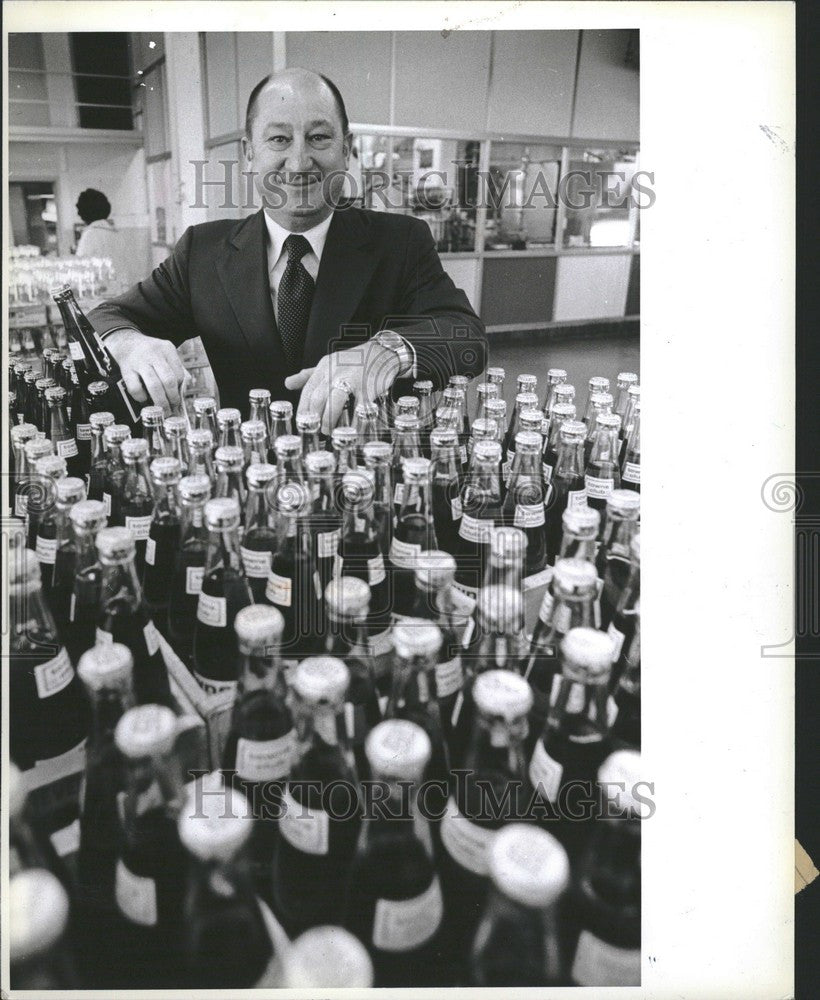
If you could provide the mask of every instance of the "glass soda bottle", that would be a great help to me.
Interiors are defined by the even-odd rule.
[[[613,414],[600,414],[597,419],[594,439],[585,474],[585,486],[588,505],[601,511],[605,508],[607,497],[615,490],[620,488],[619,448],[618,433],[620,418]]]
[[[52,442],[56,453],[66,461],[68,475],[74,477],[83,475],[85,471],[79,452],[76,440],[69,427],[69,423],[66,411],[66,393],[63,388],[56,386],[46,390],[46,399],[49,411],[48,436]]]
[[[247,467],[245,475],[247,483],[247,498],[244,517],[244,526],[240,550],[243,567],[254,602],[263,601],[267,581],[270,573],[273,554],[277,549],[276,533],[267,499],[267,489],[277,478],[277,468],[265,462],[258,462]]]
[[[26,503],[25,523],[26,527],[26,546],[35,551],[40,520],[52,510],[55,497],[55,480],[66,475],[65,460],[53,454],[51,442],[43,438],[35,438],[25,445],[27,465],[27,479],[25,484],[21,484],[21,491],[25,497]]]
[[[283,986],[292,989],[302,989],[323,990],[349,988],[354,989],[369,989],[373,984],[373,968],[368,952],[359,939],[340,926],[326,925],[311,928],[297,937],[285,953],[283,960]]]
[[[234,693],[237,682],[238,647],[234,627],[236,613],[253,602],[242,566],[239,541],[239,504],[235,497],[219,497],[206,502],[204,506],[204,520],[209,533],[206,559],[198,599],[193,645],[194,676],[208,694]]]
[[[242,419],[240,411],[232,407],[225,407],[218,410],[216,414],[217,435],[215,439],[218,447],[237,447],[241,448],[242,444],[241,440],[240,427]]]
[[[529,412],[538,412],[538,429],[541,425],[541,415],[538,409],[538,396],[533,393],[520,393],[516,397],[513,415],[513,434],[503,440],[506,446],[504,463],[502,467],[502,478],[505,485],[509,484],[514,460],[516,453],[516,435],[525,429],[522,424],[522,416]]]
[[[214,449],[212,432],[207,428],[191,428],[187,435],[188,457],[188,476],[205,476],[212,482],[216,481],[215,470],[213,460]]]
[[[588,386],[588,395],[584,413],[583,422],[589,426],[593,413],[593,397],[597,394],[609,394],[610,386],[610,380],[601,376],[595,376],[589,379]]]
[[[192,429],[206,429],[211,432],[213,445],[215,448],[218,440],[218,430],[216,418],[217,408],[216,400],[212,397],[208,396],[195,397],[192,404],[194,415],[194,425]]]
[[[614,560],[610,561],[602,586],[601,609],[602,625],[606,622],[607,632],[613,644],[613,663],[618,664],[623,645],[632,637],[636,621],[635,607],[640,594],[640,534],[636,532],[629,544],[630,561],[628,577],[620,588],[608,571],[614,568]],[[613,670],[612,684],[613,689],[619,679],[619,673]]]
[[[501,459],[501,445],[496,441],[477,441],[473,449],[472,464],[463,487],[461,497],[462,516],[459,528],[459,547],[457,553],[457,582],[464,587],[476,591],[485,575],[491,531],[502,519],[502,503],[499,467]]]
[[[517,429],[518,417],[520,409],[518,398],[521,394],[536,394],[535,407],[538,403],[537,394],[537,376],[530,374],[520,374],[517,378],[517,385],[515,399],[516,401],[507,426],[503,441],[504,454],[506,455],[514,440],[514,435]],[[531,408],[531,404],[528,399],[527,408]]]
[[[23,380],[25,389],[24,396],[23,418],[25,422],[33,423],[39,429],[41,436],[43,432],[38,423],[37,396],[36,383],[40,375],[38,370],[30,369],[24,373]]]
[[[91,437],[90,414],[100,408],[95,398],[90,394],[83,393],[72,365],[70,373],[70,389],[66,389],[70,401],[69,414],[69,429],[77,444],[81,474],[87,479],[89,474],[91,454]]]
[[[168,455],[168,446],[164,435],[163,424],[163,409],[158,406],[150,405],[143,408],[140,413],[140,417],[142,425],[142,436],[147,441],[149,462],[156,458]]]
[[[622,372],[617,375],[617,381],[616,381],[618,393],[614,408],[614,412],[623,418],[625,417],[629,396],[628,390],[632,386],[638,384],[638,374],[629,372]]]
[[[625,441],[621,470],[621,480],[623,488],[640,493],[640,458],[641,454],[640,437],[640,400],[635,405],[633,410],[632,425],[629,436]]]
[[[553,836],[531,825],[511,823],[497,833],[490,848],[488,864],[491,886],[487,902],[473,942],[470,957],[470,984],[479,987],[542,987],[566,985],[567,980],[562,960],[559,935],[560,921],[559,908],[570,881],[569,861],[565,850]]]
[[[80,655],[95,644],[102,573],[95,544],[96,534],[107,525],[106,510],[100,501],[85,500],[74,504],[69,513],[72,529],[74,552],[67,551],[57,564],[58,574],[58,588],[63,587],[64,577],[70,575],[70,590],[68,613],[65,629],[65,644],[72,662],[78,663]]]
[[[240,521],[247,497],[247,491],[244,479],[244,453],[241,447],[233,446],[221,446],[216,449],[215,455],[216,471],[216,481],[214,493],[214,498],[230,498],[236,501],[240,514]]]
[[[119,502],[122,523],[133,533],[135,542],[136,560],[135,564],[138,578],[142,579],[144,574],[146,550],[149,537],[154,507],[154,493],[148,466],[149,460],[148,442],[143,438],[132,438],[122,442],[121,451],[125,471]]]
[[[461,503],[462,477],[461,468],[457,452],[457,436],[454,431],[442,428],[434,428],[430,434],[431,463],[432,483],[431,487],[433,518],[436,537],[440,549],[454,556],[458,550],[459,529],[462,513]]]
[[[418,418],[410,415],[399,415],[394,420],[393,443],[392,474],[394,493],[393,500],[395,517],[399,514],[401,505],[404,499],[403,482],[403,459],[421,457],[419,432],[420,428]]]
[[[304,460],[310,496],[310,510],[308,524],[311,540],[311,551],[312,561],[319,578],[318,590],[324,595],[328,585],[335,574],[342,521],[336,502],[334,475],[335,465],[333,456],[327,451],[314,450],[306,452]],[[324,633],[325,610],[323,602],[319,607],[320,617],[319,626],[320,634]]]
[[[590,399],[591,412],[586,426],[587,428],[584,453],[585,462],[589,462],[597,430],[597,422],[599,415],[612,415],[613,397],[608,393],[593,393]]]
[[[485,406],[488,399],[499,397],[498,386],[488,381],[481,382],[476,385],[476,400],[473,420],[486,418]]]
[[[634,422],[635,410],[640,401],[641,393],[640,385],[636,383],[630,386],[627,391],[627,403],[620,430],[621,447],[620,460],[623,462],[626,446],[630,436]]]
[[[357,435],[356,457],[358,466],[364,466],[364,447],[370,442],[379,440],[378,413],[378,407],[374,402],[362,401],[357,404],[354,411],[354,425]],[[414,399],[417,405],[419,401]]]
[[[291,679],[291,703],[296,733],[295,758],[284,794],[279,821],[279,833],[273,867],[273,909],[290,937],[308,928],[330,922],[340,924],[345,911],[347,875],[355,851],[361,825],[358,781],[341,715],[349,682],[349,670],[340,660],[328,657],[309,657],[298,663]]]
[[[575,509],[567,509],[562,516],[562,522],[563,532],[559,558],[576,558],[595,563],[598,545],[601,518],[599,513],[596,509],[589,507],[579,507]]]
[[[307,455],[315,452],[319,452],[323,450],[320,438],[320,416],[314,412],[296,414],[295,421],[297,431],[302,441],[302,453],[307,464]]]
[[[641,729],[640,614],[640,597],[634,604],[634,624],[630,641],[622,644],[621,652],[613,667],[613,676],[617,677],[617,682],[610,682],[610,688],[614,688],[614,700],[617,711],[612,727],[612,741],[614,746],[624,746],[640,750],[641,744]]]
[[[374,491],[373,512],[379,540],[379,546],[384,558],[388,557],[392,540],[395,518],[395,510],[393,502],[394,493],[392,477],[392,450],[388,442],[380,441],[367,442],[363,450],[363,457],[365,469],[373,474],[374,482]]]
[[[70,904],[66,890],[55,875],[43,868],[32,868],[17,872],[8,882],[8,903],[12,916],[7,929],[10,964],[9,983],[14,991],[24,990],[31,991],[31,995],[45,995],[47,991],[75,989],[80,985],[74,961],[67,944]]]
[[[430,987],[439,983],[440,932],[443,916],[443,899],[433,853],[432,841],[426,819],[416,811],[416,794],[431,755],[431,742],[425,730],[409,720],[392,719],[379,723],[367,738],[366,749],[370,772],[386,793],[377,808],[365,817],[357,850],[350,872],[346,926],[368,945],[374,968],[374,987]]]
[[[36,439],[37,429],[34,424],[20,423],[10,427],[10,435],[13,460],[13,474],[9,484],[12,515],[26,519],[28,504],[27,494],[28,466],[25,448],[28,443]]]
[[[180,546],[182,517],[179,494],[181,468],[178,459],[168,456],[154,459],[150,466],[150,474],[153,482],[154,502],[146,545],[143,581],[144,596],[151,617],[164,633],[167,629],[169,598],[175,565]]]
[[[124,526],[124,516],[121,509],[121,496],[126,474],[126,469],[122,454],[122,444],[131,437],[130,428],[124,424],[113,424],[105,427],[103,434],[106,456],[102,498],[110,526]]]
[[[240,425],[240,433],[244,455],[244,461],[246,470],[252,464],[267,463],[268,447],[268,438],[266,426],[261,420],[247,420]]]
[[[562,520],[564,510],[587,506],[584,473],[584,464],[583,451],[585,430],[582,422],[567,419],[562,423],[559,433],[559,451],[554,472],[551,478],[551,488],[547,509],[547,535],[548,561],[553,562],[559,552],[562,535]]]
[[[551,410],[551,406],[554,401],[556,387],[566,383],[568,375],[566,370],[558,368],[550,368],[547,373],[547,386],[544,404],[542,408],[544,417],[548,422]]]
[[[415,600],[415,570],[418,557],[422,550],[431,550],[437,548],[430,495],[430,459],[420,458],[404,459],[402,501],[391,544],[389,557],[392,606],[394,614],[401,616],[411,615]]]
[[[23,774],[14,762],[10,760],[7,775],[8,797],[8,873],[11,878],[20,871],[33,868],[43,868],[56,875],[69,893],[73,892],[73,882],[68,870],[58,854],[53,840],[54,834],[49,835],[48,827],[51,823],[44,824],[33,808],[28,798],[28,791]]]
[[[54,379],[50,378],[42,377],[37,379],[35,384],[37,396],[36,403],[36,417],[35,421],[39,429],[43,435],[50,438],[50,411],[46,393],[48,389],[57,387]]]
[[[420,440],[423,456],[430,459],[430,445],[429,436],[434,424],[433,405],[432,401],[433,383],[430,379],[415,381],[412,386],[413,392],[419,400],[418,414],[420,430]]]
[[[271,400],[271,392],[263,387],[249,390],[249,421],[261,421],[265,430],[265,452],[260,461],[268,462],[268,455],[271,444],[270,436],[271,426],[271,417],[269,408]]]
[[[127,971],[127,987],[148,989],[181,987],[185,985],[181,960],[181,938],[184,921],[183,909],[188,861],[178,835],[177,824],[183,797],[183,787],[180,763],[175,752],[176,718],[170,708],[155,704],[143,704],[126,711],[115,728],[115,743],[124,759],[126,792],[123,804],[121,850],[115,867],[115,896],[121,920],[120,968]]]
[[[600,533],[600,543],[595,561],[598,573],[602,580],[606,577],[607,564],[612,559],[619,559],[620,565],[613,568],[614,581],[621,590],[629,574],[630,546],[631,540],[639,530],[640,496],[631,490],[617,489],[608,495]]]
[[[331,433],[331,445],[333,454],[335,458],[336,474],[337,480],[341,480],[342,476],[349,471],[357,471],[357,463],[356,452],[358,440],[358,435],[354,427],[340,426],[333,429]]]
[[[205,475],[182,477],[179,483],[181,514],[179,549],[176,556],[169,590],[168,623],[169,639],[175,651],[188,666],[192,667],[194,633],[196,628],[198,604],[208,547],[208,532],[204,518],[204,505],[210,499],[211,482]]]
[[[74,541],[69,514],[75,504],[85,499],[85,481],[75,477],[67,477],[56,481],[56,500],[53,517],[40,519],[36,547],[36,552],[40,564],[43,592],[53,613],[60,638],[64,636],[68,619],[71,594],[73,589],[74,561]]]
[[[188,473],[190,463],[187,440],[188,430],[188,423],[185,417],[178,415],[172,415],[165,418],[163,422],[163,431],[167,444],[167,454],[179,460],[183,475]]]
[[[10,727],[9,745],[11,757],[21,770],[28,770],[39,762],[45,762],[81,750],[87,734],[88,722],[85,703],[70,657],[59,639],[55,622],[41,592],[39,562],[31,550],[19,549],[10,566],[10,656],[8,666],[9,677]]]
[[[103,502],[105,487],[105,479],[107,468],[107,453],[105,444],[104,433],[107,427],[114,426],[114,415],[107,411],[95,411],[90,414],[89,418],[91,439],[90,438],[91,450],[88,480],[88,499]]]
[[[526,539],[526,551],[523,575],[529,580],[525,586],[529,589],[541,582],[540,577],[547,565],[548,555],[546,532],[545,503],[546,499],[543,476],[541,451],[542,441],[539,432],[521,431],[515,436],[515,451],[509,486],[503,509],[503,520],[524,532]]]

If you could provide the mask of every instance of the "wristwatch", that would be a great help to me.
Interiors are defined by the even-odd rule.
[[[380,332],[373,337],[373,340],[385,348],[393,352],[399,358],[400,364],[399,375],[404,376],[410,373],[412,369],[414,361],[413,354],[406,340],[398,334],[392,331],[386,330]]]

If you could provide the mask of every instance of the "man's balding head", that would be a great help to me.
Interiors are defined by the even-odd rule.
[[[253,89],[249,97],[246,111],[245,134],[250,140],[257,108],[258,101],[263,92],[282,90],[283,97],[297,89],[323,91],[329,95],[335,106],[339,118],[342,136],[346,136],[349,131],[349,123],[343,98],[335,84],[327,77],[309,70],[295,67],[275,73],[271,73],[260,81]]]

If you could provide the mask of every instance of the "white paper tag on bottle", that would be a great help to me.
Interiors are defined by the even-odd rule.
[[[614,480],[610,478],[603,478],[586,475],[585,480],[586,493],[588,497],[599,499],[603,499],[611,495],[614,489]]]
[[[219,680],[203,676],[196,671],[193,671],[194,676],[201,688],[209,695],[220,695],[227,691],[231,692],[235,692],[237,685],[236,680]]]
[[[571,624],[571,609],[569,605],[563,601],[559,601],[554,606],[551,624],[555,631],[563,635],[569,631]]]
[[[318,558],[328,558],[333,557],[337,554],[339,541],[339,531],[336,530],[328,532],[319,532],[317,535],[317,554]]]
[[[549,756],[543,744],[543,740],[539,738],[536,743],[529,766],[528,773],[532,785],[538,794],[544,796],[552,803],[556,800],[560,786],[563,773],[563,767]]]
[[[479,875],[488,875],[488,866],[489,850],[495,835],[495,831],[478,826],[459,812],[453,796],[448,799],[447,809],[441,823],[441,840],[451,857],[462,867]]]
[[[56,444],[57,455],[66,459],[77,456],[78,450],[76,441],[73,437],[57,441]]]
[[[292,730],[277,739],[265,741],[248,740],[240,737],[237,742],[236,757],[236,771],[241,778],[252,781],[276,780],[286,777],[290,769],[294,748],[294,732]]]
[[[531,504],[532,505],[517,504],[515,509],[514,520],[514,526],[520,528],[530,528],[542,526],[545,522],[545,509],[543,503]]]
[[[383,557],[381,553],[379,553],[368,560],[368,572],[369,584],[371,587],[379,584],[384,581],[386,575]]]
[[[85,357],[81,346],[76,340],[69,340],[68,343],[69,353],[72,360],[77,361],[84,361]]]
[[[208,595],[200,591],[197,609],[197,619],[205,625],[213,627],[227,627],[227,602],[225,597]]]
[[[76,440],[80,441],[83,440],[90,440],[92,435],[91,432],[91,424],[76,424]]]
[[[28,496],[24,493],[18,493],[15,497],[15,516],[24,518],[27,517],[28,509]]]
[[[573,981],[581,986],[616,987],[639,986],[641,978],[640,953],[639,949],[626,949],[604,942],[587,930],[583,930],[580,934],[571,973]]]
[[[50,565],[55,564],[56,556],[57,543],[56,539],[48,539],[38,535],[36,539],[36,555],[39,562]]]
[[[160,645],[160,639],[158,631],[153,621],[150,621],[145,625],[143,630],[147,649],[150,656],[154,655],[159,651]]]
[[[274,604],[284,607],[291,607],[292,603],[292,581],[287,577],[283,577],[275,573],[271,572],[268,577],[265,593],[266,598]]]
[[[143,541],[148,539],[150,530],[150,526],[152,518],[150,514],[140,516],[125,516],[125,527],[131,530],[134,535],[135,541]]]
[[[102,496],[102,500],[105,508],[106,515],[110,517],[111,513],[111,496],[108,492],[103,492]]]
[[[456,497],[450,500],[451,515],[454,521],[461,519],[462,515],[462,505],[460,497]]]
[[[190,595],[196,595],[200,594],[204,572],[204,566],[192,566],[186,568],[186,593]]]
[[[40,699],[48,698],[62,690],[69,685],[74,676],[74,669],[65,648],[61,648],[57,656],[46,662],[33,668],[38,695]]]
[[[462,688],[463,684],[463,672],[461,658],[458,654],[456,657],[441,663],[437,663],[435,667],[436,691],[438,698],[446,698]]]
[[[58,856],[62,858],[75,853],[79,849],[80,831],[80,823],[78,817],[72,823],[65,827],[52,833],[49,838]]]
[[[542,465],[542,472],[545,483],[549,484],[552,480],[553,470],[552,466],[544,462]]]
[[[554,600],[552,594],[548,591],[546,591],[543,597],[539,612],[539,620],[545,625],[549,626],[551,622],[554,604]]]
[[[394,536],[392,540],[389,555],[390,562],[397,567],[410,569],[414,568],[416,560],[422,549],[421,545],[405,542],[400,540]]]
[[[621,478],[623,481],[640,484],[640,464],[634,463],[626,462],[624,466]]]
[[[113,643],[113,635],[106,630],[96,627],[95,640],[97,645],[108,645]]]
[[[567,495],[567,509],[572,510],[587,507],[587,494],[586,489],[576,491],[569,491]]]
[[[261,551],[249,549],[243,546],[239,548],[240,550],[245,576],[249,578],[258,579],[267,579],[270,573],[272,558],[272,553],[269,551]]]
[[[435,874],[427,890],[413,899],[401,900],[377,899],[375,907],[372,941],[374,947],[385,952],[407,952],[419,947],[436,933],[443,915],[443,901],[438,878]]]
[[[146,542],[145,560],[146,564],[153,566],[155,564],[156,548],[156,540],[149,536]]]
[[[405,487],[404,483],[396,483],[394,489],[394,495],[393,499],[396,506],[401,506],[405,501],[405,493],[407,493],[406,501],[408,505],[413,505],[417,506],[420,498],[418,488],[415,486]]]
[[[133,923],[145,926],[155,926],[157,922],[156,886],[153,879],[134,875],[120,858],[117,864],[115,893],[118,906],[122,914]]]
[[[460,461],[462,465],[466,464],[468,459],[466,444],[461,444],[459,449]]]
[[[279,819],[279,831],[294,848],[302,853],[321,856],[327,855],[329,846],[329,817],[323,810],[310,808],[297,802],[286,788],[282,798],[283,812]]]
[[[614,622],[610,622],[607,630],[607,634],[613,644],[613,649],[612,662],[615,663],[619,659],[622,649],[625,637],[624,633],[617,629]]]
[[[483,520],[475,518],[467,514],[463,514],[459,528],[459,535],[462,539],[476,543],[483,544],[489,544],[491,534],[494,527],[494,522],[490,520]]]

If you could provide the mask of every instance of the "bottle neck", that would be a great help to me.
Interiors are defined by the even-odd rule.
[[[555,474],[556,478],[571,479],[584,476],[584,441],[573,442],[561,442],[561,447],[556,465]]]
[[[635,911],[639,910],[641,894],[640,835],[640,820],[635,817],[620,816],[612,818],[599,818],[595,825],[587,856],[581,866],[581,881],[590,887],[597,897],[615,909]]]
[[[392,493],[392,467],[387,459],[369,463],[367,467],[373,473],[374,479],[374,502],[384,505],[392,504],[393,500]]]
[[[472,666],[472,673],[476,675],[492,669],[509,669],[517,672],[520,660],[525,652],[525,642],[523,626],[517,630],[513,628],[497,631],[489,628],[479,618],[479,632],[480,636]]]
[[[303,702],[296,698],[292,709],[296,738],[296,755],[299,762],[313,749],[336,748],[344,755],[349,754],[349,749],[345,726],[341,724],[340,714],[341,706],[324,705],[315,705]]]
[[[143,428],[144,437],[148,444],[149,454],[149,460],[166,455],[168,451],[161,424],[152,422],[150,423],[144,423]]]
[[[590,463],[618,465],[619,456],[619,446],[617,428],[597,426],[594,434]]]
[[[106,463],[107,459],[107,454],[104,442],[103,434],[103,430],[102,426],[91,424],[91,461],[92,465],[102,465]]]
[[[467,759],[469,766],[477,771],[488,770],[505,773],[511,778],[520,778],[527,768],[523,743],[528,733],[528,721],[526,715],[510,720],[487,716],[476,710]]]
[[[294,454],[281,457],[277,456],[277,466],[279,470],[279,482],[293,482],[306,483],[306,477],[301,454]]]
[[[206,475],[212,482],[214,479],[214,471],[211,446],[205,444],[198,444],[189,446],[189,454],[188,475]]]
[[[177,458],[180,463],[183,476],[188,472],[189,462],[187,439],[183,435],[174,433],[169,435],[167,443],[167,449],[169,456]]]
[[[125,602],[132,611],[136,611],[140,606],[142,598],[142,591],[135,565],[134,557],[120,563],[102,566],[102,587],[103,601],[107,602],[115,599],[118,603]]]
[[[221,428],[217,441],[217,447],[231,446],[242,447],[242,444],[239,426],[230,424]]]
[[[597,546],[597,538],[593,537],[586,537],[578,535],[568,530],[564,530],[559,558],[572,558],[595,563]]]
[[[263,528],[268,526],[269,520],[269,512],[267,503],[265,486],[249,485],[245,511],[244,524],[246,533],[253,528]]]
[[[409,708],[420,707],[425,711],[434,701],[434,691],[431,680],[435,670],[435,657],[423,655],[408,657],[397,654],[394,667],[391,698],[393,712]]]
[[[448,483],[459,477],[461,466],[455,446],[444,446],[435,451],[432,460],[432,474],[434,482],[441,483]]]
[[[149,476],[147,462],[144,458],[137,461],[125,463],[126,474],[123,486],[123,498],[130,501],[142,501],[153,500],[154,495]]]
[[[613,512],[609,512],[605,522],[601,546],[605,558],[618,558],[629,561],[631,541],[637,529],[637,518],[632,516],[624,517]]]
[[[287,690],[278,649],[271,650],[261,649],[241,649],[238,676],[239,694],[247,694],[254,691],[265,691],[274,694],[284,703]]]
[[[208,534],[208,548],[205,566],[205,575],[220,567],[241,574],[243,570],[240,553],[238,527],[230,527],[230,528],[210,530]]]
[[[55,623],[40,588],[11,586],[11,595],[12,624],[13,630],[11,645],[13,651],[26,651],[31,647],[38,648],[44,640],[57,641],[57,632]]]
[[[228,469],[224,468],[218,472],[214,497],[219,498],[227,497],[234,498],[239,502],[240,510],[244,509],[246,498],[246,489],[241,470]]]
[[[208,531],[204,523],[204,507],[206,500],[188,500],[182,499],[181,504],[181,541],[184,543],[191,540],[196,539],[205,544],[208,539]]]
[[[184,790],[180,763],[174,751],[159,758],[128,759],[126,763],[126,797],[124,813],[124,823],[126,835],[133,832],[133,826],[140,817],[159,808],[171,818],[176,818],[182,805]]]
[[[109,747],[113,744],[114,731],[122,715],[136,704],[132,685],[130,681],[126,686],[97,689],[87,689],[92,715],[88,749],[89,753]]]
[[[600,683],[584,682],[573,679],[562,673],[558,677],[557,687],[551,700],[545,731],[568,739],[573,742],[587,744],[603,742],[608,732],[607,706],[608,686],[608,675]]]
[[[466,488],[474,498],[482,498],[487,502],[499,504],[501,497],[500,472],[497,463],[478,460],[469,473]]]
[[[177,483],[160,484],[155,487],[155,498],[153,516],[153,520],[169,523],[179,523],[181,519],[181,510]]]
[[[74,527],[73,532],[76,550],[76,569],[77,573],[99,564],[95,543],[95,531],[87,531]]]
[[[364,534],[368,542],[373,541],[377,538],[377,532],[373,508],[372,504],[357,504],[344,512],[344,534],[348,536],[355,534]]]
[[[313,513],[328,513],[335,510],[333,479],[333,473],[329,471],[309,474],[308,479],[312,504]]]
[[[540,449],[536,450],[527,449],[515,452],[511,469],[510,490],[514,490],[516,486],[528,484],[535,494],[532,499],[525,501],[532,504],[539,502],[543,503],[543,473]]]
[[[65,439],[71,436],[68,429],[68,420],[64,404],[60,403],[49,404],[50,432],[50,437],[53,442]]]

